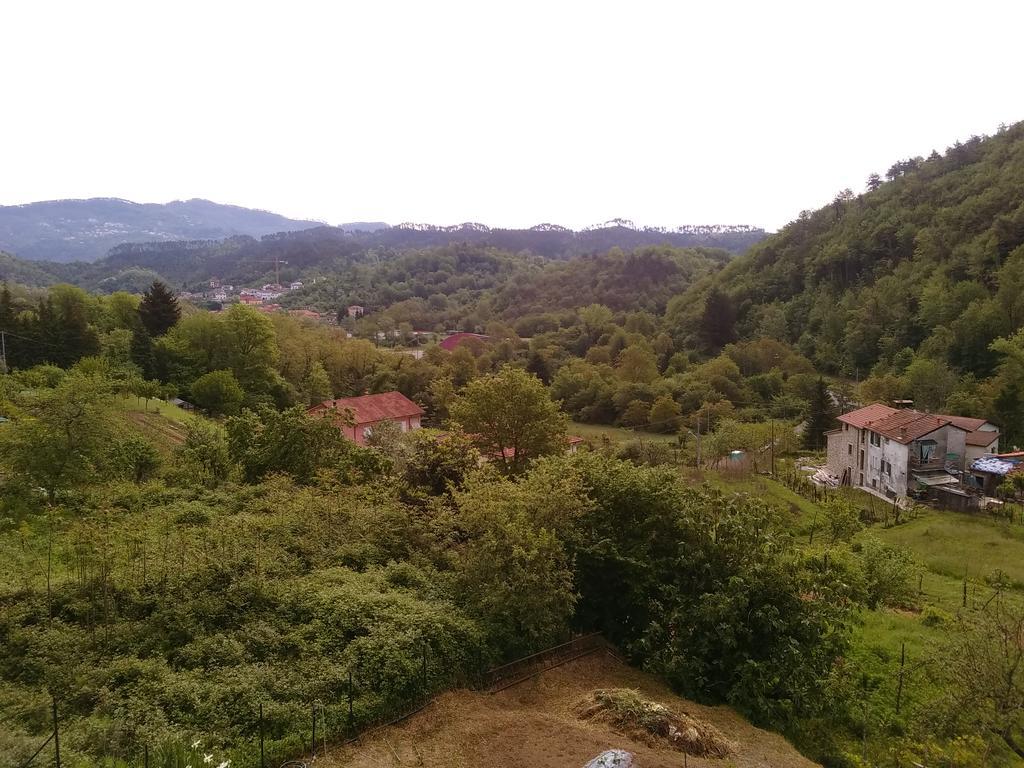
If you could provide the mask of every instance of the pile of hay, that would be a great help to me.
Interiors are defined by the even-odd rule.
[[[723,758],[733,753],[736,747],[716,728],[685,713],[675,713],[663,705],[643,698],[638,691],[631,689],[599,689],[576,705],[576,714],[582,719],[593,719],[598,720],[627,735],[651,742],[666,742],[678,750],[697,757]]]

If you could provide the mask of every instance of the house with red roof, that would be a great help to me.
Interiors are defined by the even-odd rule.
[[[376,426],[384,422],[393,422],[404,432],[420,429],[424,411],[420,406],[397,391],[346,398],[326,400],[311,407],[307,411],[310,415],[325,418],[332,418],[345,437],[360,445],[364,445]]]
[[[977,452],[998,448],[998,427],[980,419],[925,413],[909,408],[894,408],[878,402],[839,416],[840,427],[827,433],[827,465],[830,472],[840,478],[841,484],[864,488],[892,498],[904,496],[910,491],[922,488],[957,484]]]

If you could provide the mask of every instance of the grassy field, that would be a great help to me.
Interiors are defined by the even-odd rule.
[[[577,422],[571,422],[569,426],[569,433],[592,441],[598,446],[604,437],[613,443],[622,443],[639,440],[669,443],[675,446],[676,442],[676,435],[668,434],[659,434],[599,424],[588,424]]]
[[[1024,589],[1024,526],[983,516],[935,510],[929,510],[926,514],[905,524],[879,531],[879,536],[888,542],[912,550],[930,572],[959,580],[966,577],[971,581],[979,581],[1000,569],[1012,580],[1015,589]]]
[[[161,453],[168,454],[185,440],[184,426],[192,419],[201,418],[174,405],[158,399],[143,400],[135,397],[117,398],[117,407],[122,411],[129,426],[151,440]]]
[[[915,514],[907,514],[899,525],[876,523],[865,528],[854,541],[870,535],[911,552],[919,566],[911,584],[915,595],[911,606],[898,609],[861,610],[856,617],[850,662],[879,686],[872,701],[892,707],[896,698],[901,655],[905,649],[906,661],[902,699],[904,706],[930,706],[942,692],[936,689],[928,674],[959,629],[959,618],[971,622],[998,594],[988,579],[995,571],[1003,571],[1012,583],[999,599],[1024,604],[1024,525],[979,514],[973,515],[920,507]],[[809,532],[817,513],[819,530],[823,520],[819,506],[771,478],[750,474],[685,470],[695,478],[722,490],[755,495],[790,513],[793,531],[802,546],[807,546]],[[1023,766],[1023,762],[997,738],[987,765],[1004,768]],[[887,504],[862,492],[851,498],[881,521]],[[814,538],[814,548],[824,544],[824,535]],[[937,614],[945,620],[927,621],[923,618]]]

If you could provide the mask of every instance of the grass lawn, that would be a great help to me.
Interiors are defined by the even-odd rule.
[[[131,396],[115,398],[115,402],[118,407],[128,412],[158,413],[165,418],[182,424],[194,418],[193,414],[163,400],[156,398],[146,400]]]
[[[185,440],[184,425],[190,421],[201,417],[159,399],[142,400],[132,396],[117,398],[116,403],[130,426],[152,441],[161,453],[168,455]]]
[[[928,509],[920,518],[896,527],[878,530],[878,535],[887,542],[913,551],[930,571],[956,579],[981,580],[998,569],[1007,574],[1017,589],[1024,589],[1024,525],[995,520],[986,516]]]
[[[671,434],[659,434],[600,424],[588,424],[577,422],[571,422],[569,426],[569,433],[593,441],[598,445],[604,436],[614,443],[621,443],[639,440],[662,442],[676,445],[676,436]]]

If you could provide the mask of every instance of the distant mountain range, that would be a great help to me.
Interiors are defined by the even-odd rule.
[[[238,235],[260,236],[321,226],[322,222],[295,220],[274,213],[196,199],[159,204],[142,204],[115,198],[94,198],[79,200],[59,200],[0,207],[0,251],[6,251],[22,259],[54,262],[93,261],[103,257],[112,248],[125,242],[200,240],[217,240]],[[353,227],[368,230],[384,225],[365,223]]]
[[[547,223],[527,229],[492,228],[478,223],[442,226],[409,223],[391,226],[383,222],[354,222],[332,227],[317,222],[290,219],[276,214],[197,199],[160,204],[139,204],[120,199],[98,198],[0,206],[0,280],[39,286],[68,281],[93,290],[136,290],[159,277],[179,289],[209,281],[213,277],[242,283],[277,275],[277,264],[282,265],[281,276],[293,279],[313,272],[326,275],[352,264],[410,250],[465,245],[558,259],[605,252],[613,248],[629,250],[649,245],[719,248],[736,255],[768,236],[764,230],[752,226],[702,225],[667,229],[635,226],[631,221],[617,219],[578,231]]]
[[[274,213],[196,199],[159,204],[141,204],[114,198],[96,198],[80,200],[59,200],[0,207],[0,250],[23,260],[57,262],[96,261],[122,251],[125,244],[143,244],[140,250],[151,251],[154,243],[192,243],[185,249],[193,251],[199,241],[206,245],[242,235],[254,238],[325,227],[322,222],[291,219]],[[764,230],[748,226],[692,226],[667,229],[635,226],[632,222],[617,219],[576,232],[550,223],[526,229],[491,228],[475,222],[449,226],[407,223],[392,227],[383,222],[355,222],[342,224],[335,228],[370,247],[419,248],[463,242],[531,252],[554,258],[618,246],[627,249],[649,244],[720,247],[738,253],[766,236]]]

